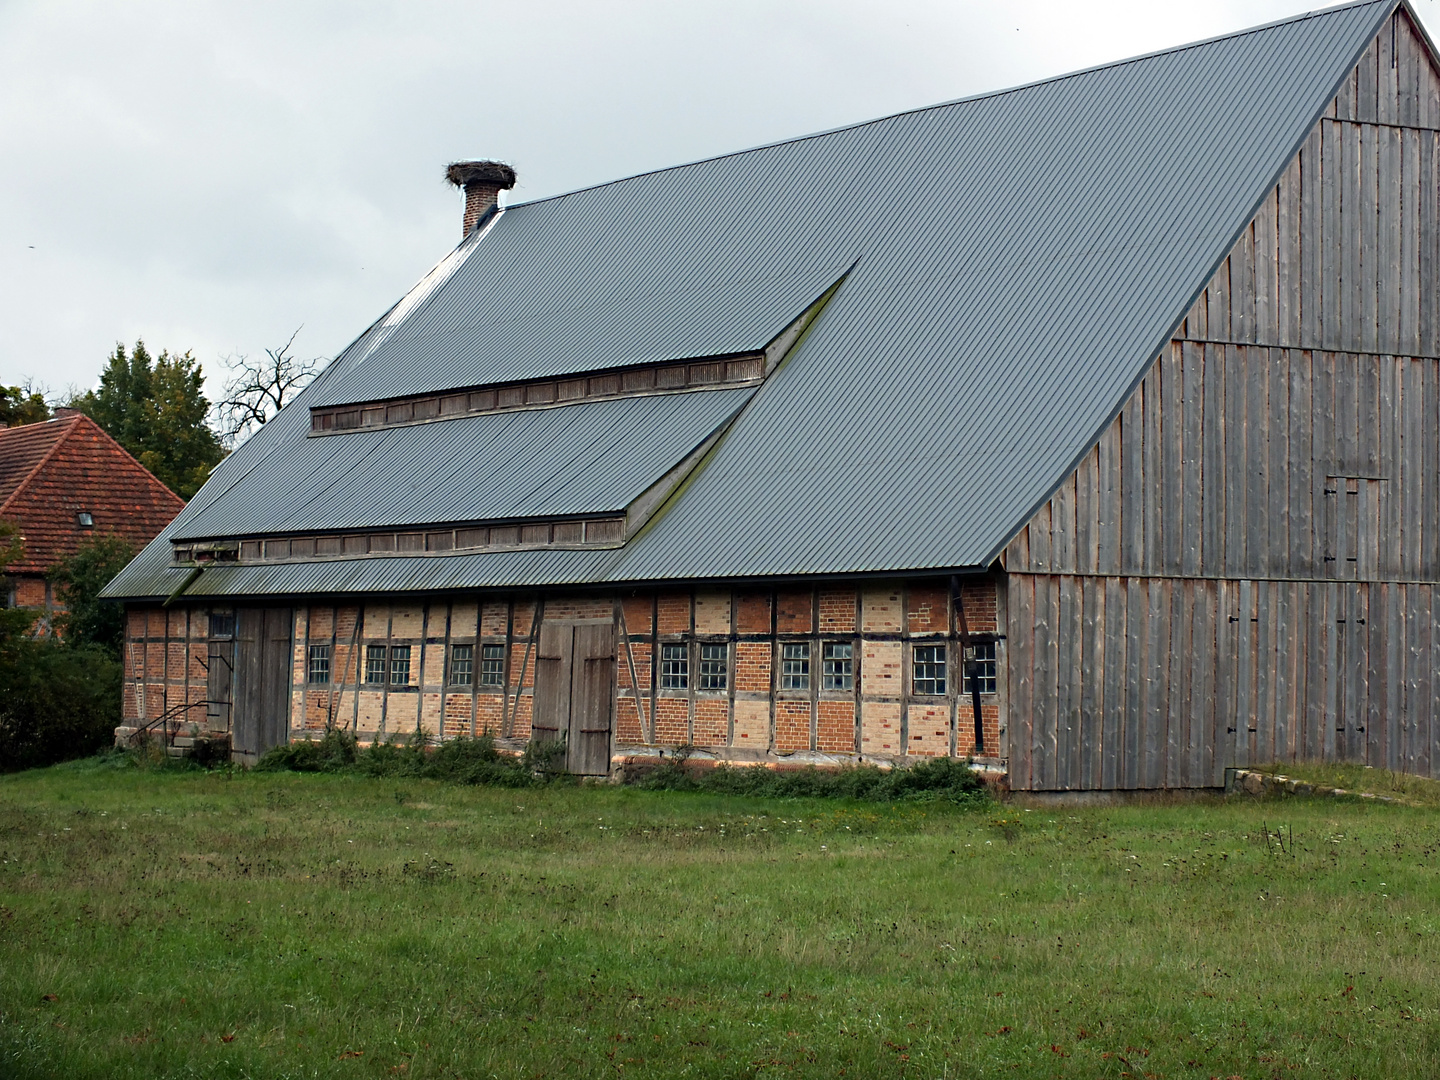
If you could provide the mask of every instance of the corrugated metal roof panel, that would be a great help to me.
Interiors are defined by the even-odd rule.
[[[415,525],[430,523],[619,512],[710,436],[754,394],[752,387],[609,399],[548,408],[518,410],[384,429],[286,440],[287,450],[245,476],[171,533],[182,539]]]
[[[314,403],[739,348],[781,327],[854,261],[855,268],[783,366],[765,383],[673,507],[608,562],[585,565],[608,580],[849,573],[983,565],[1063,479],[1119,407],[1389,13],[1394,0],[1372,0],[1061,78],[604,185],[507,210],[486,236],[469,241],[431,281],[342,355],[290,414]],[[299,453],[299,426],[275,431],[251,460]],[[474,584],[493,581],[521,563],[476,555]],[[541,577],[569,563],[523,563]]]

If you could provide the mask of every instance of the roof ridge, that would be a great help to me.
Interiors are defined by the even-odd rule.
[[[0,506],[0,514],[3,514],[10,505],[36,475],[49,461],[54,455],[61,444],[73,433],[79,418],[72,417],[59,422],[70,424],[69,430],[60,432],[58,436],[37,462],[14,487],[10,494]],[[56,422],[52,420],[44,423],[51,423]]]
[[[531,200],[506,205],[505,210],[516,210],[562,199],[649,176],[662,174],[777,147],[801,143],[846,131],[857,130],[896,119],[998,97],[1163,56],[1182,52],[1308,20],[1368,6],[1386,6],[1411,10],[1412,21],[1420,25],[1407,0],[1352,0],[1348,2],[1318,9],[1198,40],[1085,67],[1023,83],[895,112],[866,120],[840,125],[801,135],[764,142],[737,150],[707,156],[676,164],[643,171]]]

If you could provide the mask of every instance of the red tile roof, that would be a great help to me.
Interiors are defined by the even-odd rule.
[[[138,549],[155,537],[185,506],[181,500],[88,417],[81,415],[0,430],[0,518],[18,522],[25,547],[21,559],[7,569],[12,573],[42,573],[76,550],[82,539],[109,532],[124,537]],[[93,515],[93,527],[80,526],[78,516],[82,511]]]

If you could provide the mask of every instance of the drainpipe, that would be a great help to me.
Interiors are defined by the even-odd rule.
[[[204,566],[194,566],[184,579],[169,595],[162,604],[162,608],[168,608],[186,592],[203,573]]]
[[[979,666],[975,656],[975,646],[968,627],[958,577],[951,575],[952,599],[957,618],[962,650],[962,688],[964,677],[970,680],[974,728],[974,752],[976,756],[984,754],[984,738],[979,681]]]

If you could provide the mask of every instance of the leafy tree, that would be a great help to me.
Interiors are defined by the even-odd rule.
[[[34,622],[35,612],[25,609],[0,607],[0,657],[11,642],[25,635]],[[23,549],[17,525],[13,522],[0,520],[0,575],[4,575],[4,568],[21,557]]]
[[[42,393],[29,384],[18,386],[0,386],[0,421],[10,427],[46,421],[51,417],[50,408]]]
[[[35,638],[30,632],[36,612],[24,609],[4,609],[0,611],[0,770],[34,767],[93,753],[107,744],[120,718],[122,665],[95,645],[60,643],[52,637]],[[14,524],[0,521],[0,573],[22,553]]]
[[[101,376],[99,388],[74,399],[70,404],[88,415],[168,487],[185,499],[191,498],[226,452],[206,420],[211,406],[203,391],[203,372],[191,353],[173,356],[164,350],[154,359],[140,340],[128,356],[123,344],[118,342]]]
[[[75,553],[56,564],[48,574],[66,611],[54,620],[65,642],[73,646],[94,645],[118,661],[120,657],[124,636],[124,612],[121,604],[100,599],[100,592],[134,557],[135,549],[127,540],[112,534],[101,534],[83,542]]]

